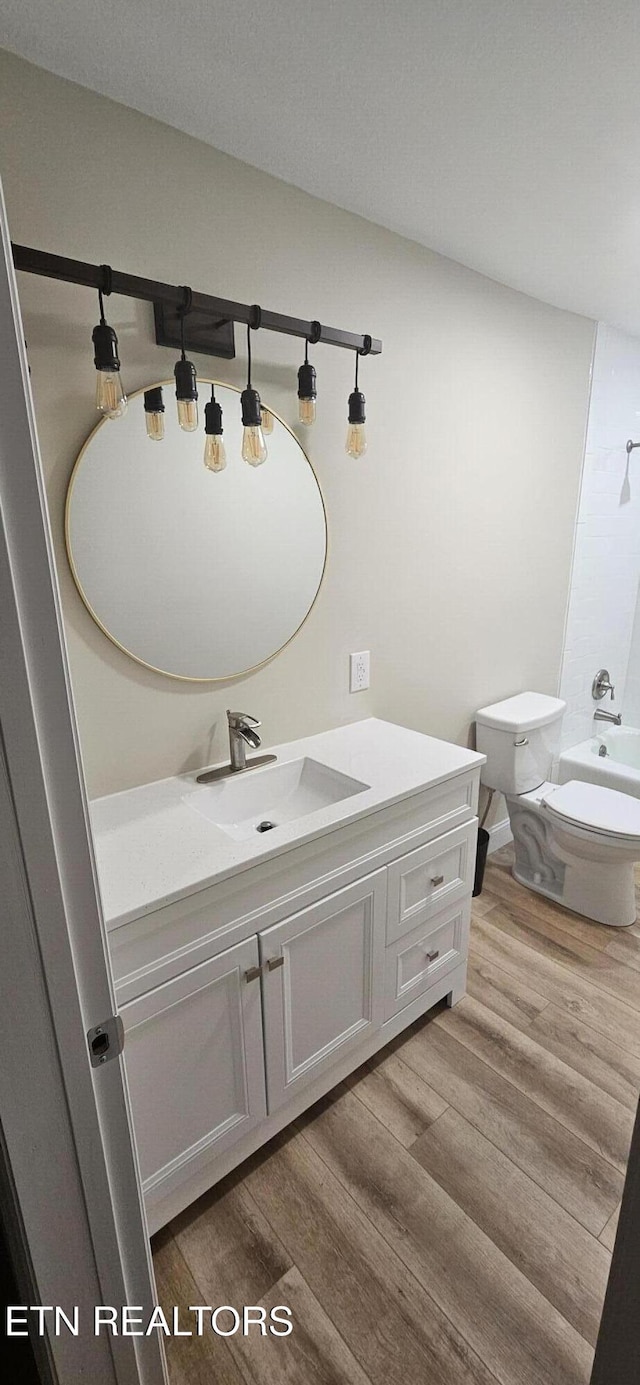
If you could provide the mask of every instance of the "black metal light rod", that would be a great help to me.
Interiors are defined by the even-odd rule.
[[[104,287],[104,267],[14,244],[12,248],[15,268],[21,271],[97,289]],[[381,340],[347,332],[322,325],[318,336],[315,323],[261,309],[260,328],[305,339],[312,338],[316,329],[315,339],[325,344],[363,352],[367,354],[380,354],[382,346]],[[112,269],[110,286],[111,291],[116,294],[152,302],[163,302],[179,308],[184,302],[184,290],[182,286],[175,286],[125,273]],[[193,291],[190,310],[244,324],[254,323],[254,310],[252,306]]]

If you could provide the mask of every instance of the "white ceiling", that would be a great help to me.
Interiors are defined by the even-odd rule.
[[[640,6],[637,0],[193,0],[189,4],[156,0],[3,0],[0,43],[39,65],[166,122],[310,192],[382,224],[500,280],[553,303],[618,324],[640,335]]]

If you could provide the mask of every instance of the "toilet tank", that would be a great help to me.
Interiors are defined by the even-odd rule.
[[[481,782],[486,786],[506,794],[517,795],[533,790],[550,777],[553,759],[559,752],[561,723],[566,704],[560,699],[532,692],[525,692],[478,710],[476,717],[476,749],[487,756],[487,761],[481,772]]]

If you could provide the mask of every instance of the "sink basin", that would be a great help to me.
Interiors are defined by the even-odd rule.
[[[234,775],[212,784],[200,786],[183,797],[185,804],[217,826],[229,836],[237,840],[252,838],[256,833],[268,833],[285,824],[309,815],[368,789],[369,785],[336,771],[309,757]]]

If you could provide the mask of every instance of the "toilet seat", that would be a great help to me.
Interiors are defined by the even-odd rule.
[[[637,841],[640,847],[640,801],[620,791],[582,781],[573,780],[559,787],[554,787],[542,795],[541,802],[550,815],[569,827],[631,844]]]

